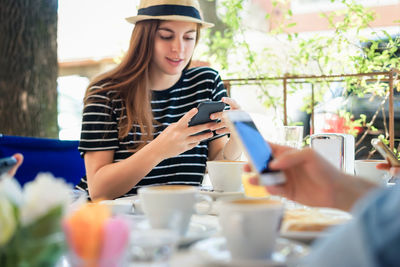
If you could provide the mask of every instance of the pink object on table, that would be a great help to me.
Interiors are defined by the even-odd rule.
[[[126,221],[123,218],[115,217],[107,220],[104,226],[103,233],[103,243],[100,255],[99,264],[100,267],[116,267],[120,261],[124,254],[125,249],[129,241],[129,233],[130,235],[129,227]]]

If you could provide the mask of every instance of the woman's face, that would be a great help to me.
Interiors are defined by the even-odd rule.
[[[193,54],[196,43],[197,34],[196,31],[198,26],[196,23],[176,21],[162,21],[157,30],[155,39],[154,50],[152,57],[151,66],[154,71],[169,75],[179,75],[186,66],[191,58]]]

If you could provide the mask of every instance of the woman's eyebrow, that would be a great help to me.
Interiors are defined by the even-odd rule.
[[[171,29],[167,28],[163,28],[161,27],[157,29],[160,30],[161,30],[173,33],[176,33]],[[189,31],[185,32],[185,34],[195,32],[197,31],[194,29],[190,29],[192,30],[187,30]]]

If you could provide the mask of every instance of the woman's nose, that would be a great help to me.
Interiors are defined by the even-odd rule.
[[[181,52],[182,48],[183,48],[183,44],[182,40],[181,40],[177,38],[172,42],[172,51],[175,52]]]

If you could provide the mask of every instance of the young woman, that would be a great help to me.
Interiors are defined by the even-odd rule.
[[[85,160],[86,174],[77,188],[88,190],[91,199],[110,199],[135,193],[139,187],[154,184],[179,184],[200,185],[205,172],[206,161],[221,159],[234,160],[240,157],[241,152],[234,138],[227,139],[228,128],[222,118],[222,112],[211,114],[212,119],[221,119],[219,123],[214,122],[188,127],[188,122],[197,112],[196,106],[203,101],[223,101],[232,109],[237,109],[238,105],[228,97],[219,74],[211,68],[203,67],[188,69],[195,47],[198,41],[201,27],[209,27],[214,26],[202,20],[198,0],[175,0],[141,0],[137,16],[126,19],[135,24],[128,52],[122,62],[114,69],[94,79],[89,86],[86,93],[80,144],[79,148]],[[194,135],[205,130],[213,131]]]

